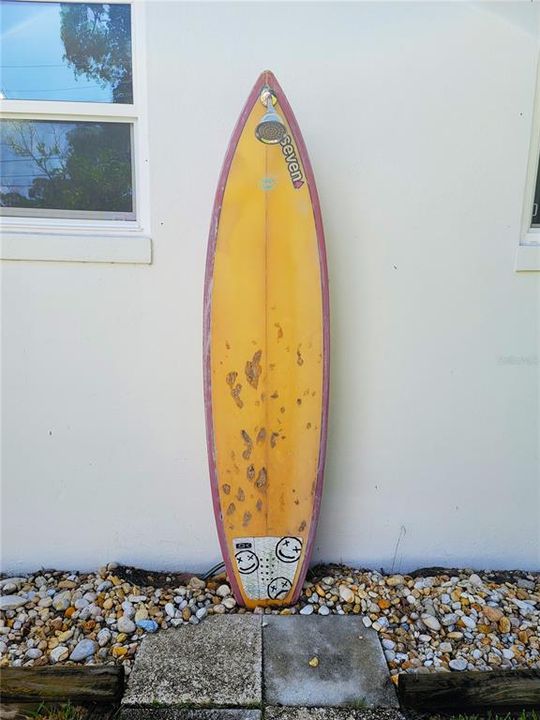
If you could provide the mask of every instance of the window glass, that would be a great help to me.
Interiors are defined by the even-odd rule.
[[[540,227],[540,162],[536,180],[536,184],[535,191],[532,214],[531,223],[531,227]]]
[[[59,217],[70,215],[64,211],[85,211],[105,213],[110,217],[125,219],[134,216],[133,197],[131,124],[127,123],[18,120],[2,120],[0,126],[0,206],[4,208],[54,210]],[[5,209],[2,214],[10,214]]]
[[[100,102],[111,103],[132,103],[131,20],[130,6],[125,4],[31,2],[12,0],[3,0],[0,4],[0,82],[2,95],[8,99]]]

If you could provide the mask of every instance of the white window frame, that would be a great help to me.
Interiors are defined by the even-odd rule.
[[[533,109],[532,128],[526,179],[520,238],[520,242],[516,251],[514,268],[516,272],[540,272],[540,227],[532,227],[531,223],[537,176],[540,171],[540,58],[537,65],[537,76]]]
[[[151,264],[152,260],[152,248],[150,228],[149,173],[148,146],[145,24],[145,0],[105,0],[110,4],[131,4],[131,23],[133,104],[0,99],[0,118],[19,119],[113,122],[128,121],[132,124],[135,220],[111,220],[63,218],[0,215],[1,240],[0,255],[1,260],[66,261]],[[38,0],[42,2],[56,2],[60,0]],[[61,0],[76,3],[82,0]]]

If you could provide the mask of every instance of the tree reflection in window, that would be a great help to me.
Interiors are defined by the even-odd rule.
[[[61,8],[61,36],[65,50],[64,58],[73,69],[76,77],[84,75],[89,79],[95,79],[103,86],[110,86],[112,90],[112,101],[116,103],[133,103],[132,86],[130,6],[110,4],[82,4],[62,3]]]
[[[131,151],[131,127],[129,123],[16,120],[1,120],[2,133],[1,156],[2,178],[0,190],[0,206],[14,208],[31,208],[133,213],[133,193]]]

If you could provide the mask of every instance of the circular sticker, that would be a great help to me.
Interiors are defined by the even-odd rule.
[[[250,574],[256,571],[259,566],[259,560],[256,554],[250,550],[242,550],[237,552],[235,556],[240,574]]]
[[[277,577],[272,580],[269,584],[267,590],[268,595],[270,599],[279,599],[287,595],[290,590],[292,586],[291,581],[284,577]]]
[[[276,546],[275,552],[278,559],[283,562],[288,563],[298,562],[302,551],[302,542],[298,538],[290,536],[291,537],[284,537],[279,540]]]

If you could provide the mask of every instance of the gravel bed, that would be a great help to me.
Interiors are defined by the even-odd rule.
[[[476,572],[465,570],[434,568],[434,576],[418,571],[412,575],[390,575],[338,566],[324,566],[311,571],[297,606],[280,610],[256,608],[254,613],[293,614],[360,614],[364,625],[378,631],[393,680],[401,672],[417,672],[479,670],[526,667],[540,669],[540,574]],[[96,572],[88,574],[42,571],[26,577],[0,579],[0,666],[34,666],[60,663],[69,664],[122,663],[129,674],[136,652],[145,634],[188,623],[197,624],[210,614],[249,612],[238,607],[223,573],[204,581],[197,576],[144,573],[112,563]],[[163,586],[135,584],[149,578]]]

